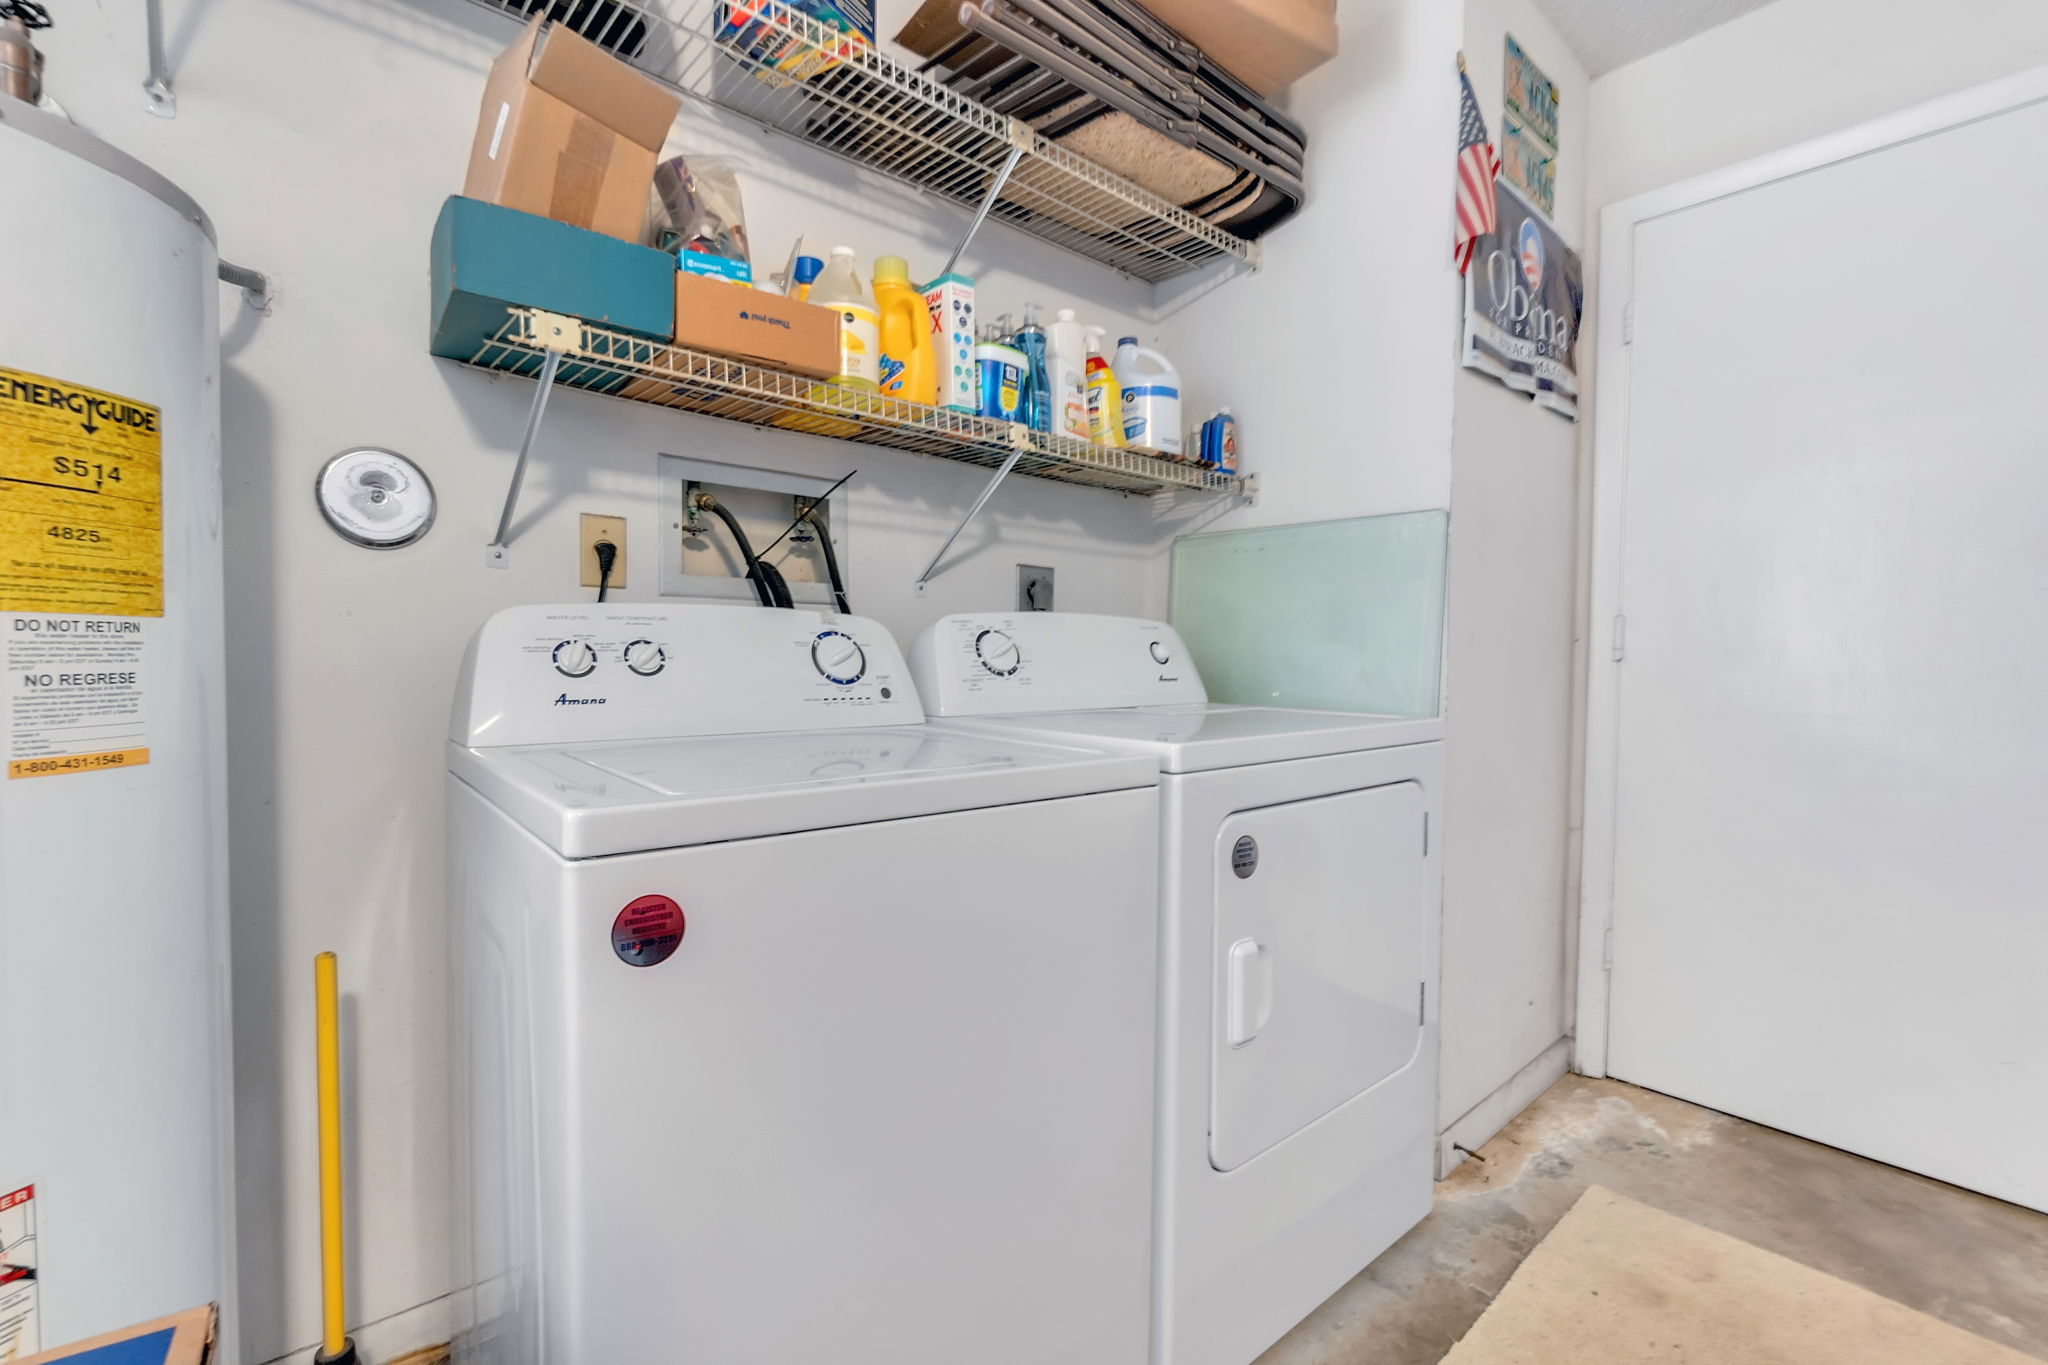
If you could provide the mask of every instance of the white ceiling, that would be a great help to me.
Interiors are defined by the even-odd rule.
[[[1593,78],[1720,25],[1762,6],[1771,0],[1535,0]]]

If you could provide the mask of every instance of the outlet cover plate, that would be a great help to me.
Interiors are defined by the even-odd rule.
[[[625,517],[582,513],[579,525],[579,580],[582,587],[595,589],[600,585],[601,572],[594,550],[595,543],[607,539],[618,548],[608,586],[610,590],[624,588],[628,580],[626,521]]]
[[[1054,571],[1052,567],[1018,564],[1018,611],[1050,611],[1054,609]]]

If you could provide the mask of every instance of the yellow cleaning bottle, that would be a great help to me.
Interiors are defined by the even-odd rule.
[[[1126,444],[1118,379],[1101,349],[1106,330],[1098,325],[1086,328],[1086,387],[1088,438],[1096,445],[1119,448]]]
[[[936,405],[938,394],[938,371],[930,315],[921,291],[911,283],[905,258],[887,255],[875,260],[873,282],[876,311],[879,317],[881,346],[880,387],[883,395],[927,405]]]

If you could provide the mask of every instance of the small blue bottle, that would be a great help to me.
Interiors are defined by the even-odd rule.
[[[1049,432],[1051,428],[1051,402],[1050,379],[1047,367],[1047,334],[1037,318],[1038,304],[1025,303],[1024,322],[1010,343],[1025,355],[1027,361],[1024,378],[1022,407],[1025,421],[1033,431]]]

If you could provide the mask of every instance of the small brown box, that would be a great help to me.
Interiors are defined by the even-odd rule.
[[[642,238],[654,168],[662,145],[681,105],[680,97],[618,61],[578,35],[559,26],[546,29],[538,17],[491,66],[463,195],[639,243]]]
[[[674,339],[679,346],[754,361],[770,367],[826,379],[839,372],[839,318],[835,311],[731,282],[678,271],[676,278],[676,317]]]

